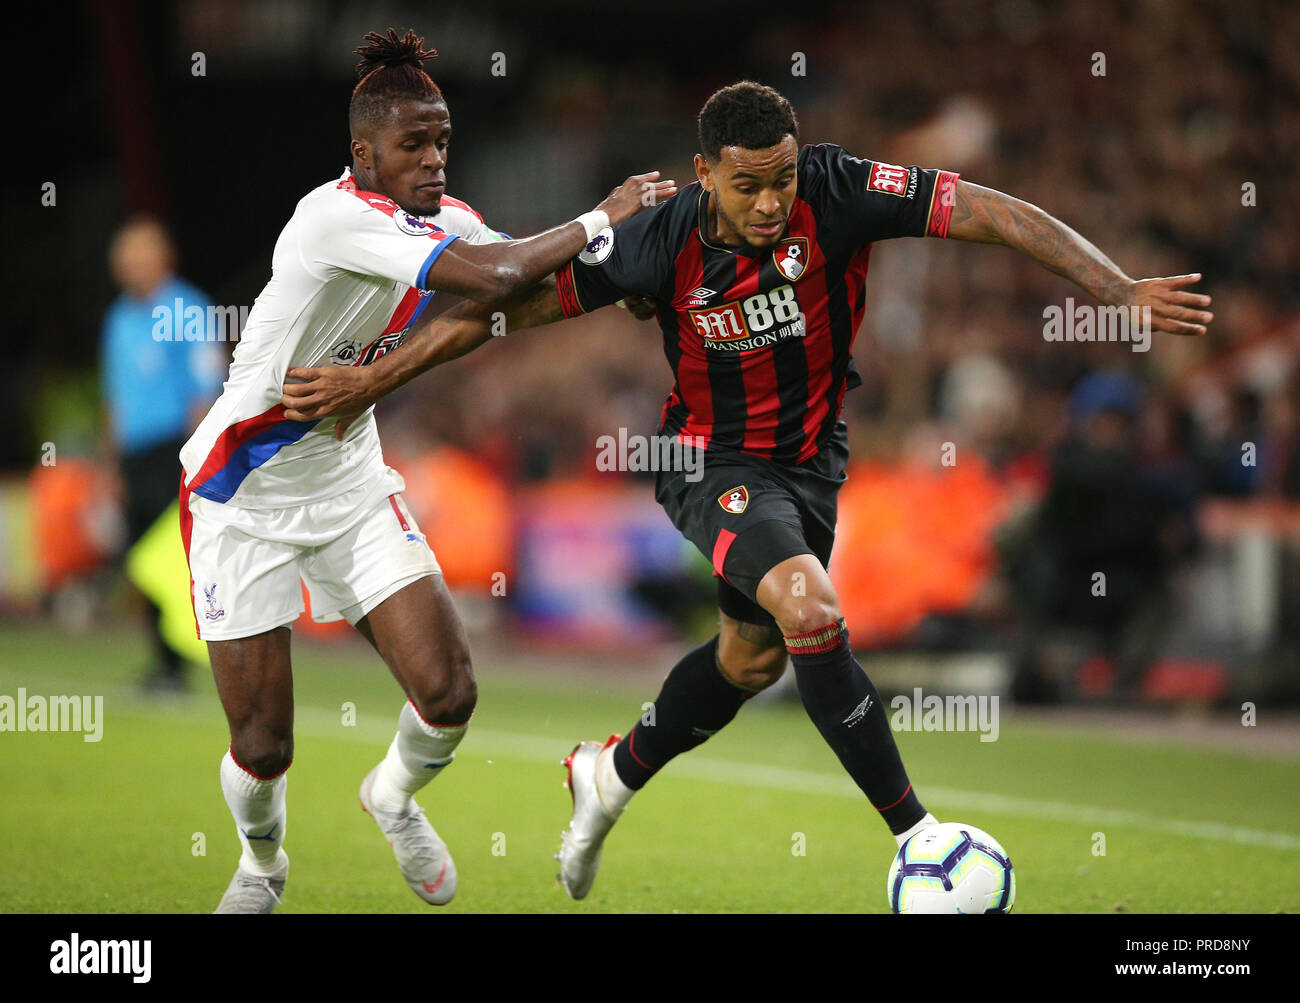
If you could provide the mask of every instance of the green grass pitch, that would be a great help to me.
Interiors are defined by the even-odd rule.
[[[879,913],[887,910],[884,886],[894,842],[797,706],[776,701],[747,707],[734,724],[696,751],[673,762],[633,803],[609,839],[599,879],[587,900],[572,903],[556,884],[553,856],[570,809],[560,761],[575,743],[629,727],[656,687],[560,675],[479,660],[480,708],[455,763],[418,798],[457,858],[461,889],[446,912],[702,912]],[[1031,724],[1005,714],[997,742],[981,743],[975,733],[901,733],[896,737],[922,801],[941,819],[967,821],[995,834],[1018,869],[1017,912],[1295,912],[1300,905],[1300,851],[1297,759],[1201,749]],[[132,686],[145,652],[135,633],[72,639],[41,625],[0,628],[0,694],[103,694],[105,732],[97,744],[70,733],[0,733],[0,838],[5,865],[0,907],[5,912],[206,912],[214,908],[234,869],[239,847],[219,788],[217,767],[228,737],[210,677],[189,700],[158,703],[135,697]],[[289,775],[287,841],[292,867],[281,912],[423,913],[431,910],[408,891],[378,830],[357,804],[358,783],[387,747],[402,700],[396,684],[368,649],[300,646],[296,653],[296,758]],[[1106,855],[1094,855],[1094,833],[1104,833]],[[344,724],[344,703],[356,705],[355,725]]]

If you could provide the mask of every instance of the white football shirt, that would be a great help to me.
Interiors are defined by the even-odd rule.
[[[186,490],[216,502],[258,509],[284,508],[336,496],[385,469],[372,408],[356,419],[340,443],[334,436],[335,418],[301,422],[285,420],[281,394],[286,372],[293,366],[367,365],[399,345],[433,296],[422,286],[439,253],[458,237],[477,244],[508,238],[489,228],[469,205],[444,195],[437,215],[412,217],[389,198],[358,188],[349,168],[340,179],[318,187],[302,198],[274,246],[272,277],[255,302],[234,354],[223,392],[180,453]]]

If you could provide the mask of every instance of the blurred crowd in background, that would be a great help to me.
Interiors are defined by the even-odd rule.
[[[414,25],[441,54],[427,67],[446,95],[455,127],[448,190],[515,237],[572,217],[628,173],[655,168],[683,183],[692,180],[696,111],[714,88],[748,76],[777,87],[796,105],[804,142],[832,142],[871,160],[939,167],[1037,204],[1086,235],[1133,277],[1201,272],[1217,318],[1203,339],[1155,335],[1149,347],[1046,341],[1043,309],[1088,295],[1007,249],[933,240],[896,240],[875,247],[855,353],[865,384],[845,398],[854,458],[832,570],[859,645],[1006,652],[1021,698],[1052,699],[1097,689],[1148,697],[1162,686],[1219,700],[1262,664],[1284,679],[1300,653],[1300,227],[1300,194],[1291,178],[1300,147],[1300,6],[1283,2],[1039,2],[747,5],[744,10],[668,5],[647,29],[634,9],[605,8],[597,26],[577,4],[406,4],[190,0],[173,5],[85,3],[83,24],[101,47],[65,100],[99,132],[48,174],[61,182],[57,209],[6,199],[6,217],[32,227],[29,273],[3,279],[38,304],[76,273],[80,295],[57,311],[19,308],[27,336],[0,407],[17,435],[2,458],[10,478],[51,476],[39,463],[44,442],[100,471],[106,466],[97,393],[101,325],[112,298],[106,252],[113,232],[134,212],[152,212],[175,234],[183,274],[221,304],[250,304],[267,277],[273,240],[300,196],[344,167],[351,49],[367,29]],[[422,478],[407,489],[430,538],[458,588],[491,596],[494,568],[514,582],[507,607],[542,633],[613,622],[624,639],[681,629],[710,599],[707,567],[692,558],[650,499],[649,477],[596,471],[600,435],[654,432],[671,379],[657,327],[610,308],[572,322],[509,335],[405,388],[378,411],[387,453]],[[1109,587],[1099,596],[1092,575],[1104,567]]]

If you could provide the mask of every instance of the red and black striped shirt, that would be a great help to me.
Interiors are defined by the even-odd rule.
[[[804,146],[797,161],[797,193],[785,231],[777,246],[763,249],[717,245],[708,241],[708,195],[697,182],[683,189],[676,197],[602,233],[557,273],[558,289],[564,315],[572,317],[636,294],[656,300],[666,355],[677,381],[665,404],[660,432],[714,451],[741,451],[791,465],[808,461],[831,435],[847,389],[861,382],[852,361],[853,342],[863,316],[869,253],[873,241],[905,236],[946,236],[958,174],[857,159],[835,145]]]

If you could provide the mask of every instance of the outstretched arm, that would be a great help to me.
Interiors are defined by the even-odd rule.
[[[472,246],[464,241],[449,243],[428,270],[425,287],[450,292],[483,303],[500,300],[528,289],[580,252],[596,231],[622,222],[644,209],[669,199],[676,193],[675,181],[658,181],[659,171],[630,177],[593,211],[575,220],[526,239]]]
[[[1000,192],[963,181],[956,182],[953,209],[947,237],[973,242],[1005,245],[1024,253],[1051,271],[1071,280],[1107,306],[1150,307],[1152,329],[1180,335],[1202,335],[1214,315],[1203,308],[1211,306],[1211,296],[1182,291],[1183,287],[1200,281],[1201,274],[1133,280],[1099,249],[1068,226],[1036,206]]]
[[[512,331],[552,323],[563,318],[554,278],[515,298],[488,304],[465,301],[418,327],[403,345],[364,367],[334,365],[314,368],[290,368],[285,379],[303,381],[284,385],[282,398],[286,419],[304,421],[334,416],[353,416],[430,368],[464,355],[490,340],[503,321],[506,329]],[[335,433],[340,437],[348,424],[341,421]]]

